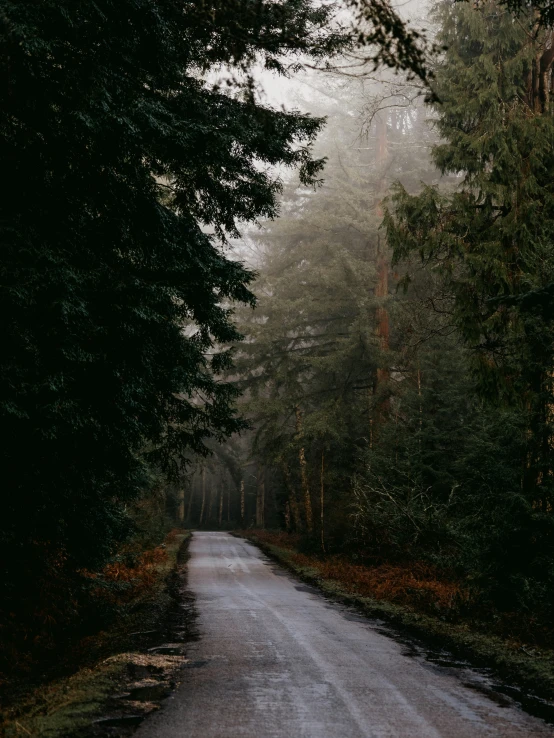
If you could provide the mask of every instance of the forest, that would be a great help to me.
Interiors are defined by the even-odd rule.
[[[148,597],[190,531],[232,531],[316,579],[337,581],[345,589],[551,658],[554,643],[554,9],[548,2],[416,0],[398,8],[386,1],[106,0],[0,0],[2,89],[0,155],[7,185],[1,203],[2,254],[0,400],[3,499],[0,520],[0,685],[7,690],[6,735],[66,735],[10,729],[14,704],[30,691],[109,655],[112,628],[132,629],[135,598]],[[543,682],[545,699],[554,697],[554,666]]]
[[[235,362],[227,377],[241,392],[238,405],[251,427],[199,462],[189,485],[188,515],[194,524],[223,524],[210,504],[202,511],[208,472],[209,503],[219,486],[232,492],[232,522],[301,534],[305,552],[335,554],[375,563],[426,563],[441,577],[456,579],[472,609],[530,617],[551,634],[554,595],[552,491],[553,241],[552,31],[538,31],[492,3],[477,11],[464,3],[442,3],[433,10],[438,40],[448,50],[433,64],[435,103],[426,105],[419,83],[391,74],[349,78],[308,76],[304,107],[329,118],[315,149],[327,157],[322,188],[315,190],[290,182],[284,188],[280,218],[248,233],[243,242],[244,257],[256,272],[257,309],[237,309],[236,323],[245,340],[235,346]],[[240,503],[240,487],[246,488],[246,505]]]

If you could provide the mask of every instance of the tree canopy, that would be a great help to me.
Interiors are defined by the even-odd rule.
[[[219,376],[230,360],[224,346],[240,336],[230,319],[233,301],[253,304],[250,272],[226,253],[226,238],[237,233],[238,223],[276,215],[280,181],[272,166],[298,167],[303,183],[312,184],[324,163],[312,156],[310,145],[324,121],[295,111],[276,110],[256,101],[244,76],[255,59],[278,71],[285,57],[299,53],[318,59],[337,50],[346,39],[331,23],[333,8],[299,0],[278,3],[191,3],[177,1],[19,2],[1,4],[1,161],[9,186],[2,201],[2,357],[0,369],[3,484],[6,490],[0,538],[5,602],[10,601],[23,571],[35,577],[48,566],[83,567],[98,565],[129,527],[126,504],[147,488],[153,467],[169,471],[189,452],[202,452],[206,438],[222,438],[242,426],[231,404],[236,391]],[[227,68],[237,81],[219,85],[213,80]]]

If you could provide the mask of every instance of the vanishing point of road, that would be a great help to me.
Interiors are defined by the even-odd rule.
[[[554,728],[522,711],[510,699],[493,699],[487,692],[485,679],[469,668],[448,669],[407,654],[405,645],[390,637],[379,622],[364,619],[345,607],[331,602],[270,562],[252,544],[224,533],[196,532],[190,545],[189,587],[195,596],[201,638],[191,646],[191,663],[179,688],[157,713],[146,720],[136,734],[137,738],[457,738],[554,736]]]

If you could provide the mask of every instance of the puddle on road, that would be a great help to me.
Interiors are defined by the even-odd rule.
[[[189,661],[185,664],[183,668],[188,669],[194,669],[203,667],[210,663],[210,659],[206,659],[202,660],[195,660]]]
[[[291,578],[291,573],[284,568],[273,560],[268,558],[265,556],[260,556],[260,560],[270,568],[273,574],[280,577]]]
[[[365,623],[367,624],[368,620],[367,618],[361,615],[354,613],[346,612],[343,616],[346,620],[354,622]]]
[[[514,703],[513,700],[499,692],[498,692],[484,684],[468,681],[463,682],[463,686],[484,695],[501,707],[512,707]]]
[[[302,592],[304,592],[315,595],[320,595],[320,592],[314,587],[308,585],[302,584],[298,585],[294,585],[295,590]]]

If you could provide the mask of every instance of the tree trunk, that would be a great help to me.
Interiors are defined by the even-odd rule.
[[[265,526],[265,470],[264,470],[262,479],[261,484],[261,527],[264,528]]]
[[[374,408],[374,403],[373,401],[375,389],[375,379],[373,376],[372,381],[372,386],[368,388],[368,403],[369,431],[368,446],[370,453],[373,449],[374,433],[374,420],[373,416]],[[369,467],[368,471],[371,472],[371,453],[369,456]]]
[[[244,528],[245,522],[245,488],[244,481],[245,480],[241,479],[240,486],[240,510],[241,524]]]
[[[219,500],[219,510],[218,523],[220,529],[222,525],[223,513],[223,499],[224,493],[223,488],[223,484],[220,485]]]
[[[179,525],[184,525],[185,515],[185,491],[184,487],[180,489],[179,494],[178,518]]]
[[[376,122],[375,156],[376,165],[380,165],[388,158],[388,146],[387,125],[385,115],[387,114],[377,113],[375,118]]]
[[[202,471],[202,502],[200,515],[199,526],[203,525],[205,508],[206,498],[205,472],[205,468],[203,466]]]
[[[210,483],[209,502],[207,520],[209,524],[212,519],[213,514],[214,492],[214,488],[213,477],[211,485]]]
[[[301,470],[301,477],[303,494],[305,507],[306,525],[308,533],[313,533],[313,517],[310,491],[309,486],[306,457],[305,459],[305,451],[304,447],[301,447],[299,453],[299,459]]]
[[[418,444],[420,453],[421,451],[422,438],[423,418],[422,393],[421,388],[421,371],[418,365],[417,376],[418,393],[419,411],[419,437]]]
[[[301,479],[302,492],[304,501],[306,525],[307,530],[310,535],[313,531],[313,517],[308,475],[306,458],[305,457],[305,450],[302,444],[302,421],[300,408],[296,405],[296,425],[297,437],[300,443],[299,454],[299,460]]]
[[[265,470],[262,469],[261,473],[258,474],[256,504],[256,526],[262,528],[264,527],[265,499]]]
[[[537,114],[549,114],[551,111],[551,96],[554,83],[554,78],[552,74],[552,68],[554,60],[554,32],[551,30],[545,32],[544,42],[541,50],[537,52],[533,61],[532,71],[527,81],[527,90],[526,101],[530,108]],[[534,32],[538,33],[540,27],[536,26]]]
[[[389,321],[388,310],[383,306],[377,307],[377,335],[379,338],[379,344],[380,350],[384,352],[388,350],[389,346]],[[388,264],[384,254],[380,254],[378,260],[378,281],[375,291],[375,296],[379,298],[386,298],[388,295]],[[389,369],[377,368],[377,386],[389,378]],[[388,400],[382,406],[382,410],[388,410]]]
[[[546,41],[549,45],[540,56],[538,72],[539,76],[539,92],[540,112],[547,115],[550,111],[550,90],[552,82],[551,76],[552,74],[552,67],[554,60],[554,32],[550,31],[550,37]]]
[[[376,214],[380,219],[383,215],[382,198],[386,195],[387,185],[386,176],[388,167],[384,165],[389,157],[388,144],[387,111],[378,113],[376,120],[375,164],[382,172],[376,188]],[[389,266],[386,256],[386,247],[381,249],[381,237],[377,235],[377,273],[378,279],[375,289],[375,298],[386,298],[388,294],[388,280]],[[386,351],[389,346],[389,316],[386,308],[382,304],[377,310],[376,316],[377,324],[376,332],[379,339],[379,346],[382,351]],[[389,379],[389,369],[377,368],[375,386],[374,390],[384,381]],[[380,424],[382,414],[388,410],[389,403],[388,399],[377,408],[377,431]],[[371,419],[371,436],[373,437],[376,429]]]
[[[325,553],[324,526],[324,451],[322,448],[321,457],[321,476],[320,480],[321,484],[320,493],[320,512],[321,534],[321,544],[322,552]]]
[[[194,491],[194,482],[191,478],[191,486],[189,498],[186,519],[189,523],[192,519],[192,511]]]
[[[285,480],[285,482],[289,495],[289,502],[292,524],[297,532],[302,531],[302,523],[296,490],[292,484],[290,476],[290,472],[286,463],[282,461],[282,469]]]

